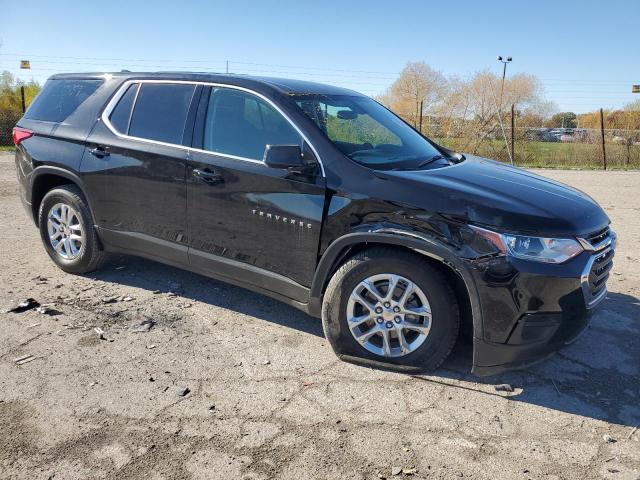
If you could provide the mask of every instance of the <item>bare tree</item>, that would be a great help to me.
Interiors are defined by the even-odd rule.
[[[402,71],[399,77],[379,99],[384,104],[393,110],[415,126],[419,124],[419,118],[431,110],[444,99],[447,89],[447,81],[442,73],[431,68],[424,62],[409,62]],[[420,112],[421,102],[424,107]]]

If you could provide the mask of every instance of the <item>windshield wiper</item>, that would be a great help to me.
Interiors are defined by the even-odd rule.
[[[417,166],[418,169],[423,167],[437,160],[444,159],[448,158],[443,155],[439,154],[438,154],[421,163]]]

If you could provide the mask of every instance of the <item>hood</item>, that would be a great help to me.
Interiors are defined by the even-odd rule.
[[[479,157],[466,156],[466,160],[453,166],[430,170],[410,171],[387,171],[383,173],[387,180],[394,180],[410,188],[406,189],[416,207],[452,218],[506,232],[532,234],[551,237],[587,235],[606,227],[610,222],[602,208],[588,195],[576,189],[522,169]]]

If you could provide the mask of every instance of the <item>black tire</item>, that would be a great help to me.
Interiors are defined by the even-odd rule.
[[[361,252],[347,260],[335,273],[329,283],[323,299],[322,314],[323,329],[326,337],[338,357],[346,361],[398,371],[411,372],[432,370],[440,366],[450,353],[457,339],[460,321],[459,309],[452,289],[443,275],[418,254],[390,247],[376,247]],[[425,294],[431,307],[432,318],[431,329],[425,341],[413,352],[397,357],[386,357],[370,352],[357,342],[351,333],[347,324],[347,306],[350,295],[359,283],[370,276],[382,273],[391,273],[400,275],[415,283]]]
[[[94,228],[93,218],[82,192],[74,185],[70,184],[58,187],[49,191],[42,200],[39,211],[38,222],[42,241],[46,251],[56,265],[66,272],[80,274],[91,272],[99,268],[104,262],[107,254],[101,250],[98,238]],[[64,258],[54,250],[49,238],[47,222],[50,209],[58,203],[69,205],[79,214],[79,219],[84,237],[77,257],[68,259]]]

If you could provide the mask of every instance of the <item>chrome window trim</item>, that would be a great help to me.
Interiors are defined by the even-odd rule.
[[[180,80],[148,79],[132,79],[124,82],[109,101],[104,109],[100,118],[109,131],[120,138],[130,139],[147,143],[178,148],[187,151],[201,152],[208,154],[262,165],[266,167],[264,161],[234,155],[220,152],[215,152],[172,143],[165,142],[132,136],[118,132],[110,122],[109,118],[113,110],[130,85],[135,83],[139,84],[132,107],[131,116],[137,100],[137,96],[143,83],[166,84],[187,84],[196,86],[200,85],[213,87],[228,88],[243,91],[255,96],[265,101],[284,117],[287,121],[310,147],[314,154],[320,166],[323,177],[326,177],[325,170],[321,159],[317,151],[312,143],[302,131],[281,108],[268,98],[258,92],[245,87],[234,85],[211,82]]]
[[[140,85],[139,83],[135,83],[136,87],[136,90],[129,115],[128,121],[127,124],[127,129],[125,135],[128,135],[133,114],[138,97],[140,90]],[[122,95],[123,95],[127,92],[126,88]]]

